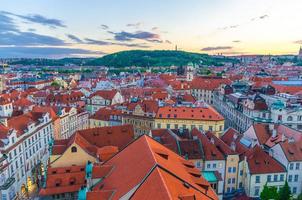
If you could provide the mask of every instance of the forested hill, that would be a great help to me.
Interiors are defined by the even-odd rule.
[[[212,56],[205,54],[194,53],[182,51],[162,50],[146,51],[148,50],[132,50],[130,51],[123,51],[111,54],[109,54],[99,58],[74,58],[52,59],[32,59],[28,58],[20,59],[14,59],[7,63],[13,65],[17,64],[39,66],[61,66],[70,65],[93,66],[104,66],[118,68],[133,66],[144,67],[160,66],[162,67],[175,65],[176,66],[180,66],[185,65],[191,62],[195,64],[206,65],[215,65],[217,66],[222,65],[223,62],[237,62],[238,60],[233,59],[226,57],[222,57]]]
[[[98,66],[121,67],[138,66],[142,67],[153,66],[169,66],[174,65],[178,66],[185,65],[191,62],[195,64],[210,65],[222,65],[223,62],[237,62],[229,58],[221,57],[216,57],[205,54],[194,53],[182,51],[160,50],[151,51],[139,50],[133,50],[131,51],[123,51],[107,55],[90,61],[85,64],[89,65]]]

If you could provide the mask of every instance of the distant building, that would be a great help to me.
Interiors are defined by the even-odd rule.
[[[298,57],[299,58],[301,59],[302,57],[302,47],[300,47]]]

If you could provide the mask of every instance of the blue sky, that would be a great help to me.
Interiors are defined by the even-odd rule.
[[[209,0],[150,0],[146,1],[138,0],[118,0],[114,1],[96,0],[11,0],[1,2],[0,13],[0,57],[48,57],[55,58],[71,56],[79,56],[83,57],[100,56],[117,51],[135,49],[174,49],[176,44],[181,50],[213,54],[222,53],[226,55],[251,54],[295,54],[302,43],[302,2],[298,0]]]

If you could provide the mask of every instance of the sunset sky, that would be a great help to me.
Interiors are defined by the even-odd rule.
[[[152,50],[159,49],[174,49],[176,44],[180,50],[212,54],[222,53],[226,55],[257,54],[296,54],[302,42],[302,0],[147,0],[117,0],[113,1],[97,0],[14,0],[6,1],[2,0],[0,8],[0,57],[45,57],[56,58],[70,56],[79,56],[83,57],[100,56],[110,53],[123,50],[140,49]]]

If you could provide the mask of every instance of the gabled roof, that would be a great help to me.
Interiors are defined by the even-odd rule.
[[[228,128],[220,138],[222,141],[230,147],[233,145],[234,145],[235,149],[234,147],[235,151],[239,154],[242,154],[248,150],[248,148],[244,146],[244,145],[240,143],[240,139],[241,139],[243,135],[242,136],[239,132],[232,128]]]
[[[245,153],[246,159],[248,164],[249,170],[251,174],[258,174],[277,173],[281,173],[286,172],[286,171],[282,165],[264,151],[260,146],[256,145],[256,146],[249,150]]]
[[[112,100],[118,91],[116,90],[99,90],[95,92],[90,95],[89,98],[91,98],[95,96],[100,96],[105,99],[108,100]]]
[[[265,144],[268,139],[270,138],[271,134],[269,130],[269,128],[267,124],[263,124],[259,123],[260,124],[253,124],[253,126],[255,133],[260,145],[261,145]]]
[[[207,133],[206,131],[206,135],[210,141],[213,140],[214,140],[214,143],[220,152],[224,154],[224,156],[233,155],[237,153],[233,150],[232,150],[230,146],[229,146],[225,143],[212,132],[208,131]]]
[[[195,168],[193,163],[189,162],[146,135],[143,135],[129,145],[103,164],[113,166],[111,173],[104,177],[101,182],[94,187],[92,192],[87,192],[87,200],[99,199],[97,193],[107,192],[112,191],[112,199],[119,199],[123,197],[134,199],[185,199],[188,197],[199,199],[218,199],[218,198],[209,184],[200,174],[200,171]]]
[[[85,151],[89,154],[95,157],[99,157],[101,159],[106,159],[110,157],[114,154],[119,150],[123,148],[134,139],[134,131],[132,125],[121,125],[123,126],[104,127],[92,128],[78,131],[74,134],[68,139],[62,140],[56,140],[53,147],[53,155],[62,155],[74,142],[78,145]]]
[[[215,143],[214,139],[210,139],[203,133],[199,131],[195,128],[192,131],[192,135],[197,137],[200,139],[204,154],[204,159],[208,161],[211,160],[225,160],[225,158],[222,152],[220,152],[220,151],[215,144]]]
[[[302,140],[295,141],[287,140],[285,141],[280,143],[280,145],[285,155],[289,162],[302,161]]]

